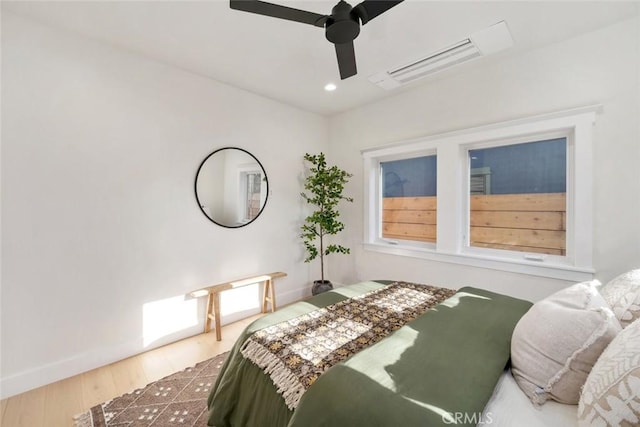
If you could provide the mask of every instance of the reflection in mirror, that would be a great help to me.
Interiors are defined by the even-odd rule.
[[[233,147],[225,147],[215,151],[205,158],[201,164],[196,175],[195,188],[196,198],[203,213],[212,221],[219,225],[230,228],[241,227],[250,223],[262,212],[266,203],[268,191],[268,182],[264,169],[259,161],[251,154],[245,150]]]

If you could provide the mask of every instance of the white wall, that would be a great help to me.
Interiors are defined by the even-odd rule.
[[[362,279],[401,279],[452,287],[477,286],[536,301],[567,284],[558,280],[384,254],[363,250],[362,176],[363,162],[359,150],[418,137],[594,104],[602,104],[604,109],[597,119],[595,130],[595,146],[594,253],[596,277],[605,281],[626,270],[640,267],[640,181],[637,171],[640,160],[640,22],[636,18],[557,44],[509,58],[489,60],[479,69],[461,72],[403,92],[391,98],[332,117],[330,123],[331,157],[342,167],[355,174],[347,190],[357,198],[354,204],[344,206],[347,232],[342,242],[351,247],[353,255],[348,258],[334,258],[330,266],[330,278],[346,283]]]
[[[259,273],[284,270],[289,276],[276,282],[278,302],[285,303],[307,296],[316,268],[301,262],[304,253],[297,234],[305,209],[299,194],[304,152],[318,152],[328,147],[328,120],[65,31],[49,28],[4,12],[2,18],[2,293],[1,321],[2,389],[3,397],[114,361],[169,341],[201,332],[203,324],[203,301],[184,300],[185,294],[200,287]],[[264,165],[272,191],[262,216],[245,228],[229,229],[216,226],[200,212],[194,194],[194,178],[200,162],[216,148],[236,145],[253,153]],[[255,290],[250,303],[239,310],[258,311]]]

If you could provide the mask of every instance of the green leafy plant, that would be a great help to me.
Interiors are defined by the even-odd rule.
[[[307,203],[315,207],[313,213],[306,217],[305,222],[301,227],[302,232],[300,236],[303,240],[307,255],[304,262],[310,262],[319,256],[321,267],[321,279],[324,284],[324,256],[334,253],[350,254],[350,249],[336,244],[326,244],[325,239],[326,235],[335,235],[344,229],[344,224],[338,220],[339,216],[338,205],[341,200],[352,202],[352,198],[343,195],[344,187],[352,175],[336,166],[327,166],[324,153],[313,155],[306,153],[303,159],[310,164],[309,173],[305,180],[304,188],[308,193],[300,193]]]

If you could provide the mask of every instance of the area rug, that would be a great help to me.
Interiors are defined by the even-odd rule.
[[[93,407],[86,412],[74,417],[74,427],[166,427],[171,426],[206,427],[208,415],[207,406],[207,399],[222,366],[228,355],[228,351],[193,366],[151,383],[145,387],[134,391]]]

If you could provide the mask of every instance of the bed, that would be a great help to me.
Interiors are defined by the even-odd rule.
[[[492,427],[510,427],[523,425],[526,420],[526,427],[578,427],[577,405],[571,405],[550,401],[539,407],[534,406],[517,384],[508,367],[503,372],[485,409],[481,418],[488,425]]]
[[[513,425],[514,420],[504,411],[505,405],[520,406],[523,411],[531,410],[543,426],[549,426],[543,412],[533,407],[523,394],[519,396],[527,402],[511,399],[520,392],[505,368],[508,364],[512,331],[520,318],[531,306],[530,302],[470,287],[463,288],[387,336],[333,366],[312,382],[292,407],[290,400],[285,402],[286,393],[276,387],[274,377],[246,356],[248,344],[257,333],[345,302],[350,299],[377,292],[391,285],[389,281],[369,281],[339,288],[286,307],[255,321],[241,334],[224,365],[209,398],[209,426],[347,426],[396,425],[411,426],[476,425],[490,422],[494,425]],[[550,419],[558,418],[553,406],[545,406],[545,412],[551,412]],[[572,415],[562,408],[560,412],[570,420]]]

